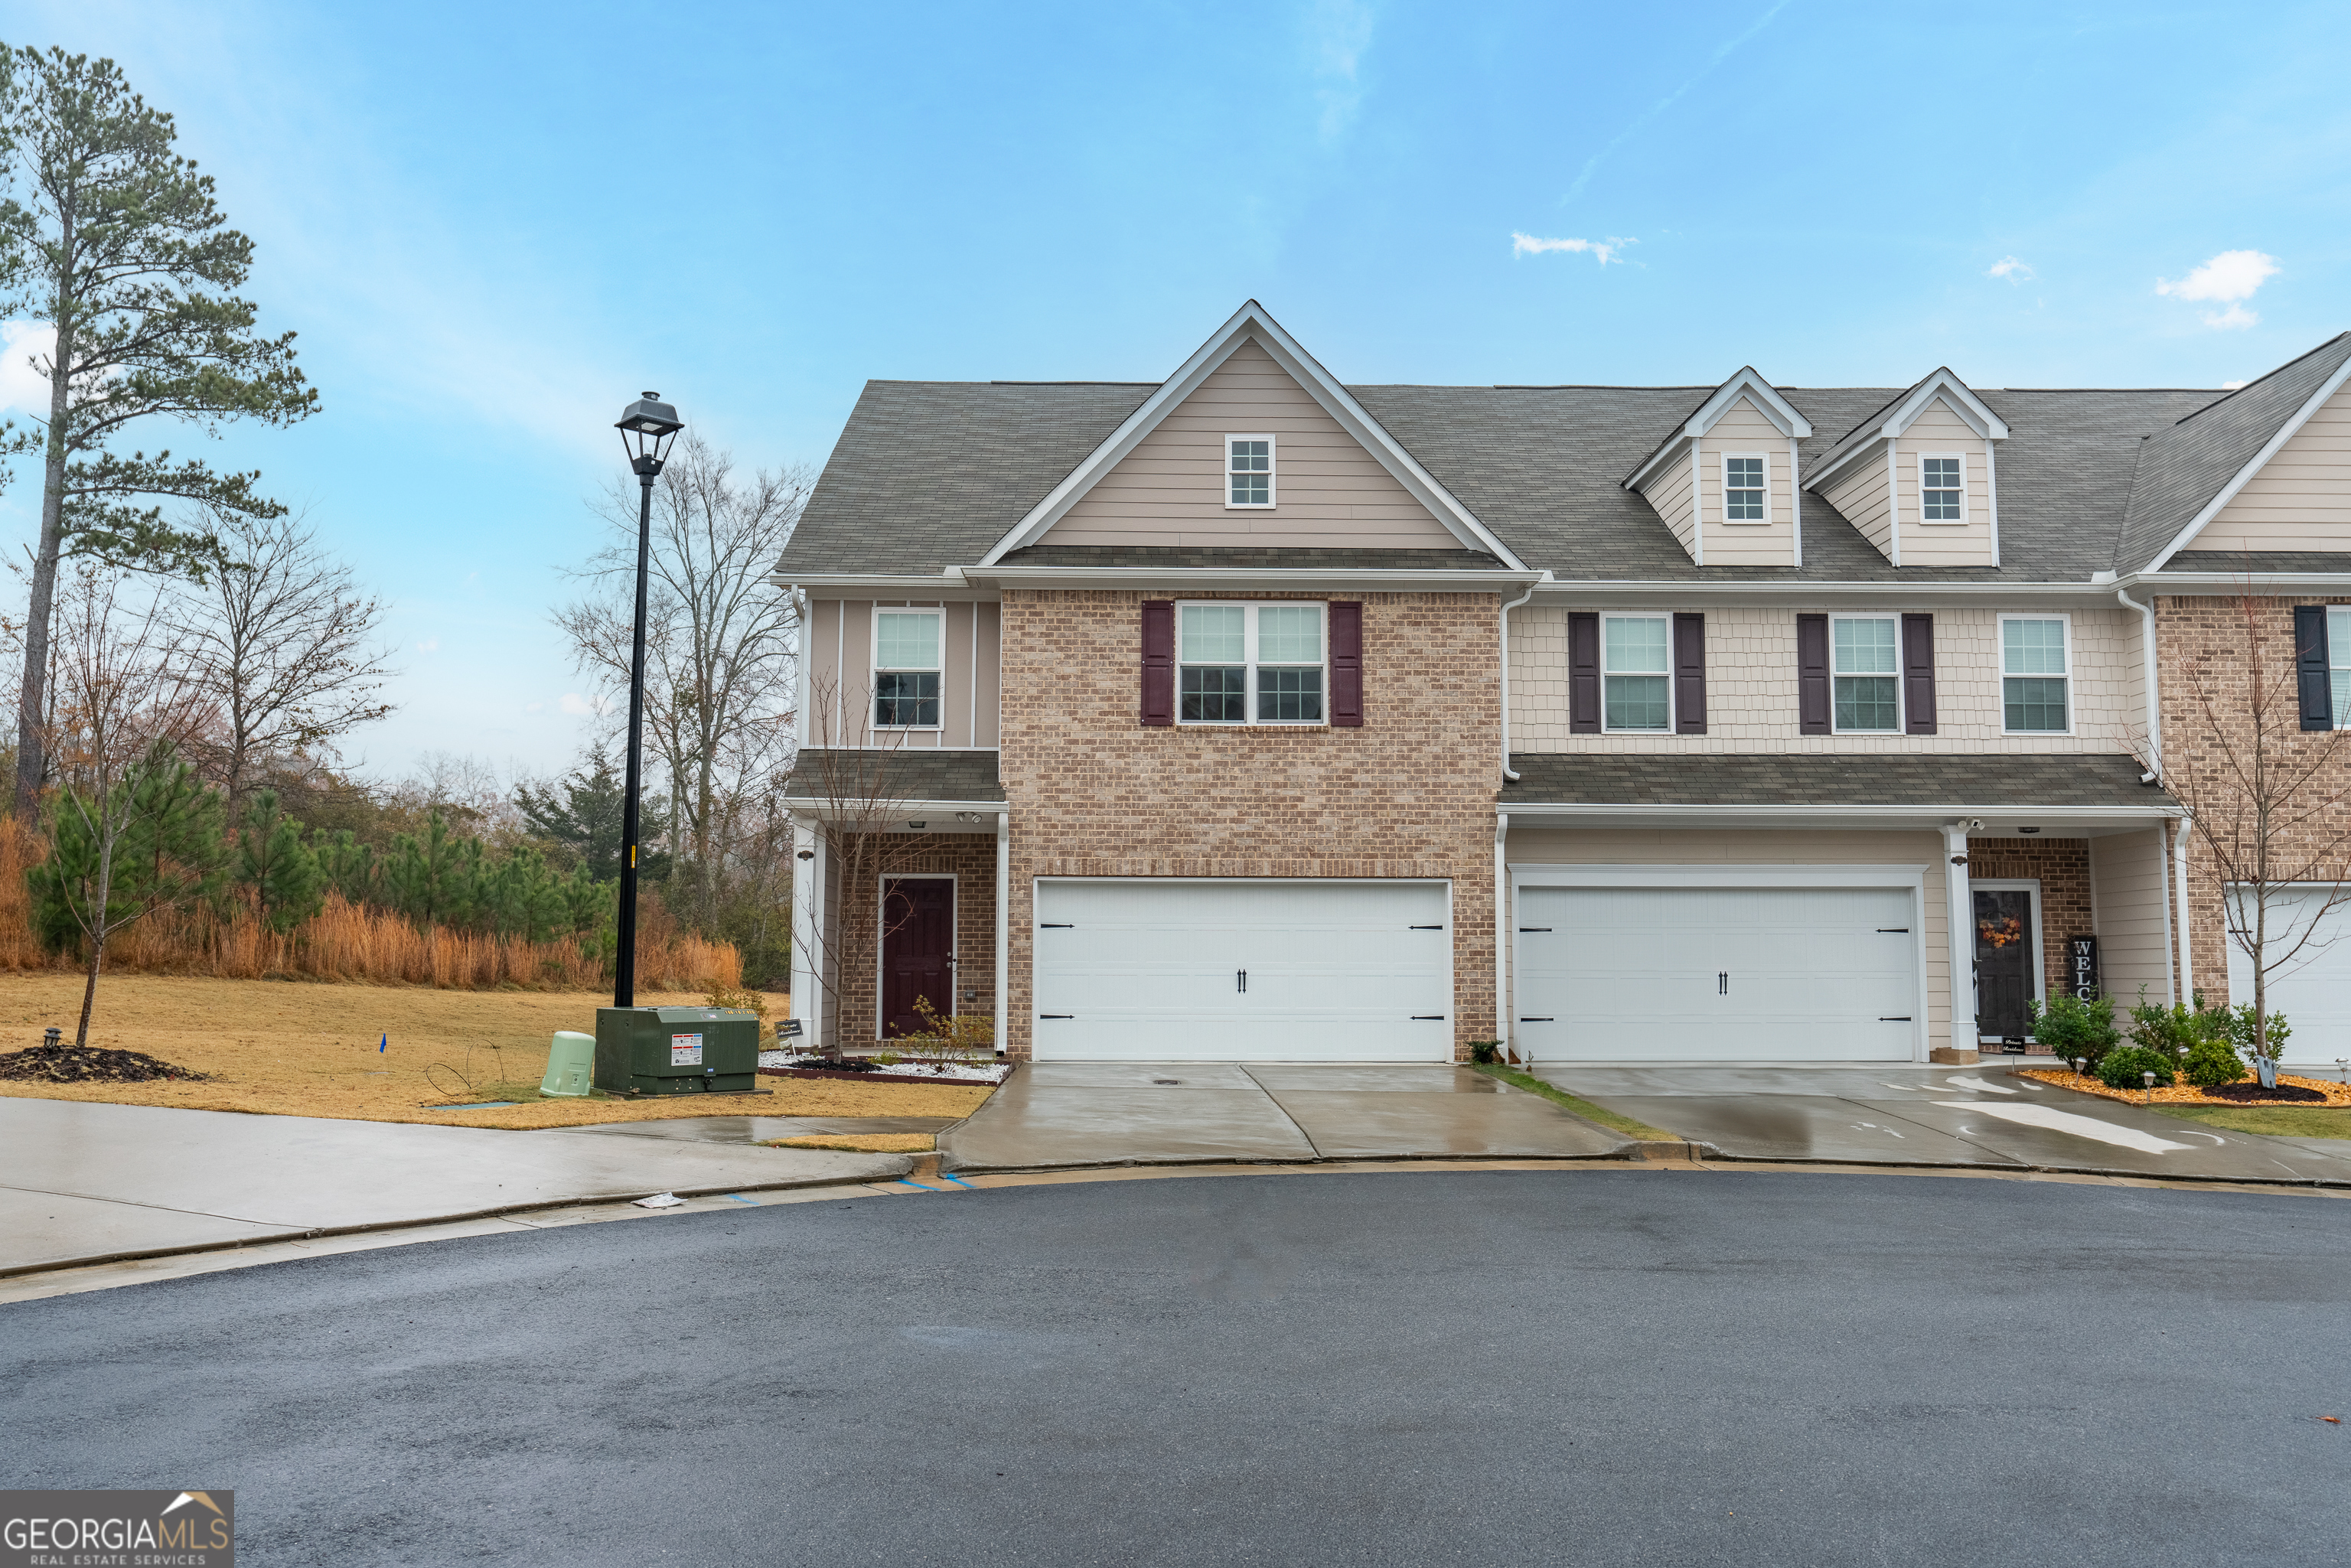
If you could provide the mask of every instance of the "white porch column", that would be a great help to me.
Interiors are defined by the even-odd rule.
[[[1509,813],[1498,813],[1495,839],[1494,881],[1495,985],[1495,1036],[1501,1040],[1502,1060],[1517,1062],[1513,1012],[1510,1002],[1510,941],[1514,929],[1514,913],[1510,906],[1506,855]]]
[[[1973,915],[1966,843],[1970,824],[1959,821],[1943,828],[1946,852],[1947,921],[1950,975],[1949,1046],[1956,1052],[1974,1052],[1979,1047],[1973,945]]]
[[[793,822],[791,1000],[793,1017],[801,1022],[801,1049],[813,1051],[820,1047],[823,1009],[823,888],[825,863],[823,838],[812,818],[795,816]]]
[[[996,917],[995,972],[995,1048],[1000,1056],[1007,1051],[1008,1042],[1009,905],[1009,863],[1008,802],[1006,810],[997,815],[995,914]]]
[[[2191,904],[2189,881],[2189,822],[2183,817],[2171,825],[2174,838],[2174,887],[2179,954],[2179,999],[2193,1008],[2195,994],[2192,961]]]

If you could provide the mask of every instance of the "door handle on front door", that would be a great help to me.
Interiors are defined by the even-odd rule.
[[[1236,969],[1237,993],[1245,994],[1247,989],[1247,969]]]

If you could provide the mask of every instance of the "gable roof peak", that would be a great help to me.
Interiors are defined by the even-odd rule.
[[[1742,399],[1751,402],[1783,436],[1798,440],[1810,438],[1814,434],[1810,421],[1751,365],[1744,365],[1708,394],[1674,433],[1668,434],[1641,464],[1621,482],[1623,488],[1635,489],[1681,440],[1703,437]]]

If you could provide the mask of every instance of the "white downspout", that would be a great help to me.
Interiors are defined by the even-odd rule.
[[[1009,803],[998,817],[996,868],[995,1033],[998,1053],[1003,1056],[1008,1050],[1009,895]]]
[[[1971,1052],[1979,1049],[1979,1034],[1973,969],[1973,915],[1969,871],[1967,863],[1969,821],[1947,824],[1943,831],[1946,852],[1947,919],[1949,974],[1949,1042],[1954,1052]],[[1958,1054],[1953,1060],[1964,1061],[1967,1056]]]
[[[2148,750],[2159,776],[2162,753],[2158,689],[2158,664],[2156,618],[2152,601],[2143,604],[2132,600],[2126,590],[2117,588],[2116,596],[2122,606],[2139,612],[2142,622],[2143,674]]]
[[[2193,1005],[2192,970],[2189,959],[2189,949],[2186,823],[2184,818],[2176,823],[2177,840],[2168,870],[2171,896],[2166,901],[2167,937],[2167,968],[2172,973],[2172,1000]],[[2157,621],[2152,596],[2145,604],[2133,600],[2125,589],[2116,589],[2119,604],[2139,612],[2141,619],[2143,676],[2148,758],[2158,782],[2163,769]]]
[[[1501,1040],[1505,1061],[1517,1061],[1511,1018],[1508,937],[1514,916],[1509,906],[1507,875],[1506,844],[1510,818],[1507,812],[1498,813],[1494,851],[1495,893],[1494,901],[1496,1037]]]
[[[1499,614],[1501,711],[1500,715],[1502,778],[1507,781],[1517,782],[1520,776],[1510,768],[1510,666],[1509,612],[1527,604],[1539,584],[1530,583],[1525,593],[1517,600],[1501,605]]]

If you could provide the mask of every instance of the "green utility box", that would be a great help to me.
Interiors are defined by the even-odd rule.
[[[659,1008],[606,1008],[598,1009],[594,1057],[594,1086],[613,1093],[667,1094],[750,1092],[756,1090],[760,1024],[755,1013],[699,1007]]]

